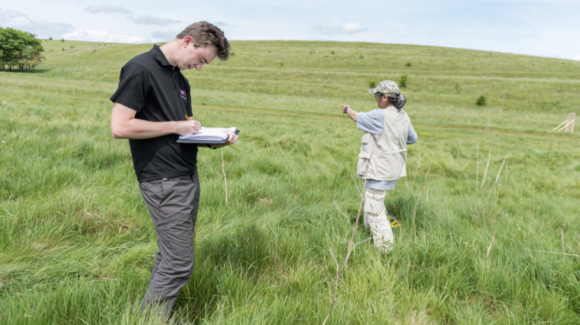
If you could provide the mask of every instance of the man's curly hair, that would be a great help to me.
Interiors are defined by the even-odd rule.
[[[215,46],[217,55],[222,61],[228,60],[230,53],[230,45],[222,30],[216,26],[205,21],[201,21],[192,24],[185,28],[181,33],[176,36],[179,39],[183,39],[187,36],[191,36],[194,40],[194,44],[195,48],[211,46]]]

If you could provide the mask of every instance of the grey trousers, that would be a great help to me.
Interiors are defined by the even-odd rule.
[[[198,174],[197,171],[192,175],[141,182],[139,186],[143,197],[149,209],[157,236],[158,251],[151,275],[148,289],[142,301],[142,310],[148,309],[153,306],[162,306],[164,310],[164,317],[169,318],[171,314],[171,310],[175,304],[180,290],[189,280],[194,266],[194,246],[193,235],[199,204],[200,191]]]

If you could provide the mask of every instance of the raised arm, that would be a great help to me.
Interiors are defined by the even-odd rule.
[[[341,105],[343,113],[348,115],[350,119],[356,122],[356,116],[357,112],[352,109],[349,105]]]
[[[170,134],[177,134],[184,135],[197,133],[201,128],[200,122],[192,120],[188,121],[153,122],[135,118],[136,111],[115,101],[112,113],[111,122],[111,131],[114,138],[119,139],[145,139],[158,137]]]

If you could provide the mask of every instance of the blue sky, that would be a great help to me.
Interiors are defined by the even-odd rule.
[[[23,0],[0,4],[0,27],[10,27],[29,31],[43,38],[138,43],[167,41],[191,23],[202,19],[216,24],[224,30],[228,38],[234,40],[325,40],[415,44],[454,47],[580,60],[580,0],[484,0],[438,1],[414,0],[403,1],[343,0],[246,1],[240,0],[195,1],[107,0],[98,2],[89,0]]]

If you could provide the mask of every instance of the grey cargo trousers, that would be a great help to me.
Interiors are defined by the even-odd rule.
[[[142,310],[148,309],[154,306],[164,306],[164,317],[169,318],[171,314],[171,310],[175,304],[180,290],[189,280],[194,266],[194,246],[193,235],[199,204],[200,190],[197,170],[192,175],[167,178],[139,183],[141,193],[149,209],[157,236],[158,251],[151,275],[148,289],[142,301]]]

